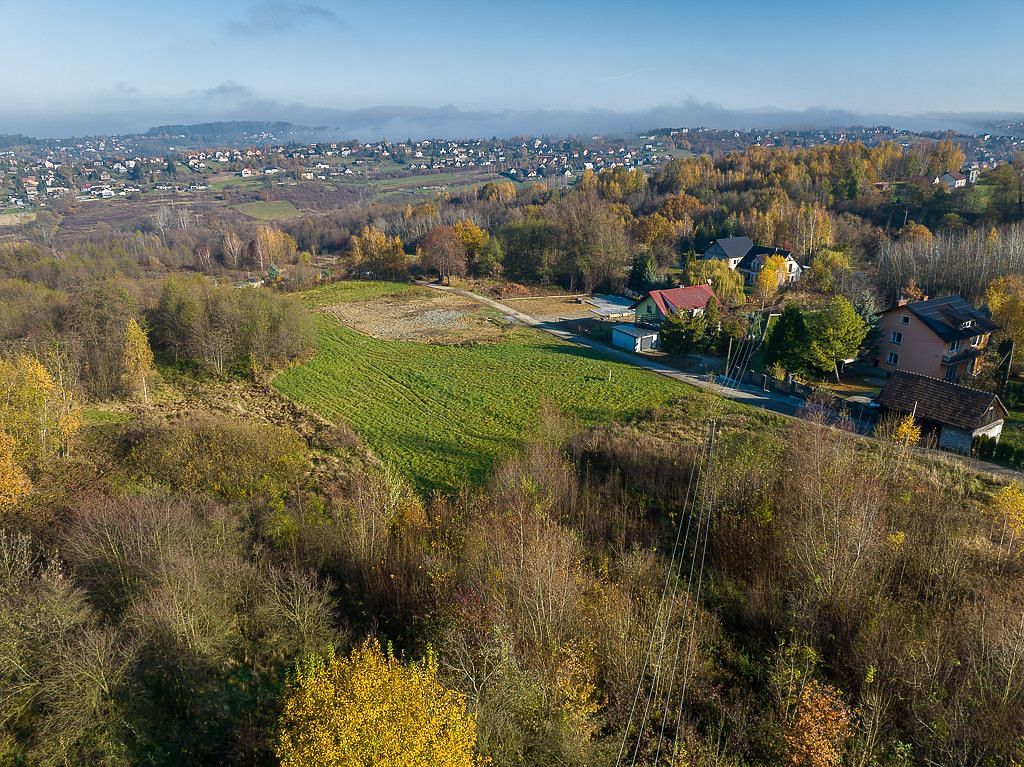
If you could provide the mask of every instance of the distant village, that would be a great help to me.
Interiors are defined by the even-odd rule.
[[[302,181],[353,183],[363,180],[422,175],[427,185],[431,176],[464,172],[489,173],[519,182],[540,181],[570,186],[583,172],[615,168],[653,168],[678,156],[704,153],[719,154],[751,147],[803,147],[859,141],[871,146],[890,139],[908,147],[918,140],[937,136],[878,127],[820,131],[727,131],[698,128],[668,129],[625,138],[598,137],[557,139],[536,137],[490,139],[303,143],[275,141],[275,134],[242,135],[237,142],[251,141],[249,146],[183,147],[197,142],[186,133],[161,137],[166,144],[159,152],[153,152],[154,139],[143,136],[116,136],[53,140],[0,136],[0,213],[42,209],[54,201],[79,202],[128,197],[152,192],[186,194],[208,190],[211,179],[229,174],[245,179],[275,178]],[[1009,159],[1024,148],[1024,125],[1007,125],[1007,135],[956,136],[968,159],[964,168],[953,168],[935,181],[956,189],[976,180],[979,173]],[[180,138],[182,146],[166,143]]]

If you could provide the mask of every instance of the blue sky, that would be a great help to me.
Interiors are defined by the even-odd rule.
[[[1023,0],[993,0],[984,4],[945,0],[866,1],[857,3],[657,0],[631,3],[569,0],[482,2],[363,2],[258,0],[152,2],[119,0],[0,0],[6,74],[0,80],[0,133],[46,124],[111,121],[142,126],[153,120],[249,117],[316,116],[316,109],[347,110],[384,105],[431,108],[448,105],[471,111],[596,109],[633,112],[694,102],[735,110],[771,107],[782,110],[837,109],[873,114],[948,112],[1024,112]]]

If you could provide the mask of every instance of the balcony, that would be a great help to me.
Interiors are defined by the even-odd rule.
[[[943,355],[941,364],[948,365],[956,364],[977,357],[983,352],[985,347],[982,345],[968,345],[961,348],[954,352],[948,352]]]

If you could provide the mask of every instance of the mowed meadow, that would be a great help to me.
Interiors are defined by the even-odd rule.
[[[511,454],[531,430],[545,399],[569,416],[588,424],[630,418],[684,396],[684,385],[626,364],[610,361],[589,350],[565,343],[537,330],[516,327],[502,342],[450,345],[385,340],[363,335],[326,316],[317,319],[317,351],[313,358],[276,376],[273,386],[331,420],[342,420],[356,430],[382,459],[404,474],[420,491],[454,491],[467,482],[479,482],[486,477],[496,457]],[[334,284],[305,294],[305,303],[316,307],[344,301],[367,301],[387,295],[422,295],[428,289],[402,284],[367,282]]]

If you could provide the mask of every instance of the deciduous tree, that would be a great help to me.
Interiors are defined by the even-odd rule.
[[[15,440],[0,430],[0,512],[13,508],[31,489],[31,484],[28,478],[15,458]]]
[[[53,456],[68,454],[73,439],[81,427],[80,409],[73,395],[58,384],[35,357],[27,354],[19,354],[9,359],[0,359],[0,429],[14,440],[14,454],[19,464],[30,469],[37,467]]]
[[[153,355],[147,334],[135,319],[131,318],[127,323],[124,334],[124,358],[122,376],[122,387],[127,397],[132,398],[141,396],[143,402],[148,403],[151,383],[156,374]]]
[[[371,640],[344,658],[309,657],[299,665],[292,685],[286,696],[281,717],[277,751],[282,767],[354,767],[359,764],[380,767],[476,767],[485,763],[476,754],[476,718],[467,711],[465,697],[439,682],[437,662],[431,657],[405,666],[389,649],[383,652],[377,642]]]
[[[460,276],[465,275],[467,268],[467,256],[466,247],[463,240],[452,226],[436,226],[429,230],[420,243],[418,250],[422,267],[428,270],[437,272],[440,278],[450,283],[452,276]]]
[[[760,302],[767,302],[772,300],[786,283],[787,279],[787,266],[785,258],[780,255],[771,255],[765,261],[755,280],[754,295]]]
[[[407,274],[408,266],[401,239],[396,236],[392,237],[375,227],[365,226],[358,235],[352,237],[350,243],[350,252],[354,264],[359,270],[373,275],[400,278]]]
[[[993,320],[1001,327],[1003,331],[1014,343],[1015,349],[1020,350],[1024,344],[1024,276],[1013,274],[998,278],[989,285],[985,293],[986,302],[992,313]]]
[[[717,297],[725,306],[736,306],[745,302],[745,296],[743,284],[743,276],[738,272],[729,268],[725,261],[717,259],[695,260],[688,269],[688,278],[691,285],[710,283]]]
[[[806,355],[806,360],[809,366],[821,372],[835,372],[838,380],[838,361],[856,357],[860,346],[867,334],[869,328],[862,318],[857,314],[850,302],[841,296],[834,296],[822,310],[811,315],[808,325],[810,340]]]

